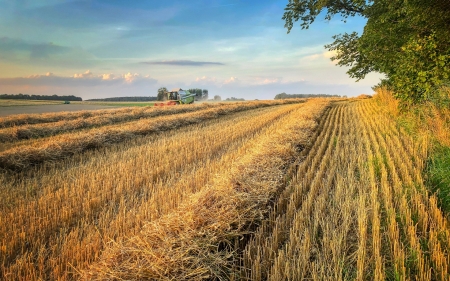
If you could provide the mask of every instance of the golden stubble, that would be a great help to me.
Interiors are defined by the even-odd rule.
[[[309,153],[300,165],[296,176],[280,197],[273,211],[259,229],[248,244],[243,255],[243,266],[240,271],[243,278],[251,280],[343,280],[351,279],[362,280],[448,280],[449,246],[449,230],[446,218],[437,207],[435,196],[429,194],[423,183],[422,174],[429,146],[427,137],[411,137],[404,133],[386,113],[386,109],[376,99],[345,103],[337,103],[320,126],[321,131]]]

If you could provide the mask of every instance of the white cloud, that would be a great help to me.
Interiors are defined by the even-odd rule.
[[[234,84],[239,82],[239,79],[236,77],[230,77],[230,78],[225,80],[223,83],[224,84]]]
[[[94,77],[93,73],[89,70],[88,70],[84,73],[78,74],[74,74],[73,78],[94,78]]]
[[[337,55],[337,52],[335,51],[325,51],[323,52],[305,56],[300,59],[301,62],[311,62],[316,61],[314,62],[323,61],[330,61],[330,58]]]
[[[217,79],[214,77],[203,76],[201,77],[197,77],[195,80],[195,82],[199,82],[203,84],[206,84],[217,83]]]
[[[252,81],[250,81],[251,84],[258,85],[265,85],[277,83],[282,83],[282,80],[284,80],[280,77],[253,77]]]
[[[131,83],[135,80],[141,77],[140,76],[140,75],[136,73],[133,74],[129,72],[130,73],[125,74],[122,76],[125,82],[130,83]]]
[[[337,51],[333,50],[334,51],[327,51],[323,53],[323,57],[328,58],[330,58],[337,55]]]
[[[110,73],[108,74],[103,74],[102,76],[102,80],[111,80],[116,79],[116,76],[114,74]]]
[[[276,83],[282,83],[283,79],[280,77],[258,76],[253,76],[241,78],[235,77],[237,76],[232,76],[228,78],[223,78],[219,79],[215,77],[202,76],[196,78],[194,82],[189,83],[190,85],[197,86],[204,86],[213,85],[217,87],[222,87],[226,85],[266,85]]]
[[[144,82],[154,84],[158,80],[152,79],[149,75],[143,76],[137,73],[128,73],[120,75],[116,75],[111,73],[96,75],[89,70],[83,73],[77,73],[72,76],[57,76],[50,72],[43,75],[31,75],[26,77],[4,78],[0,78],[0,86],[11,85],[22,86],[20,85],[41,86],[43,85],[53,87],[89,87],[101,85],[107,86],[110,85],[139,83]]]
[[[98,75],[89,71],[83,73],[79,73],[69,76],[61,76],[55,75],[49,72],[42,75],[33,75],[26,77],[0,78],[0,89],[2,89],[2,93],[15,94],[19,93],[47,95],[51,95],[55,94],[60,95],[76,95],[84,99],[101,98],[123,96],[156,96],[157,84],[157,80],[152,78],[148,75],[141,75],[136,73],[116,74],[109,73]]]

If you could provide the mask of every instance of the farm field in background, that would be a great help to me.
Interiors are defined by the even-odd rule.
[[[413,138],[404,133],[394,120],[389,118],[375,99],[310,99],[201,104],[163,108],[144,107],[3,117],[0,121],[0,280],[324,280],[449,280],[450,229],[434,195],[424,186],[423,172],[430,142],[426,136]]]
[[[8,100],[0,99],[0,117],[6,117],[19,114],[27,115],[36,114],[42,114],[55,113],[68,112],[85,111],[100,110],[121,108],[130,107],[153,107],[155,102],[115,102],[93,101],[71,101],[70,104],[63,104],[63,101],[39,100]],[[238,103],[243,101],[202,101],[195,104],[206,104],[229,103]]]
[[[53,112],[55,113],[60,112],[69,112],[80,111],[84,110],[87,111],[107,109],[114,109],[114,106],[103,105],[89,104],[62,104],[62,102],[58,102],[52,103],[52,101],[44,101],[40,104],[33,103],[27,104],[22,104],[14,102],[8,105],[4,102],[2,106],[0,101],[0,117],[6,117],[15,115],[19,114],[23,115],[40,114],[47,114]],[[115,106],[117,107],[121,107],[118,105]]]
[[[24,106],[43,105],[49,105],[60,104],[64,103],[62,101],[42,100],[31,100],[5,99],[0,99],[0,107],[20,106]]]

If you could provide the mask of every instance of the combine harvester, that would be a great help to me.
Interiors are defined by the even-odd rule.
[[[176,88],[168,92],[165,93],[165,101],[161,102],[154,103],[155,106],[169,106],[183,104],[191,104],[194,102],[196,94],[191,93],[187,90],[183,90],[180,88]]]

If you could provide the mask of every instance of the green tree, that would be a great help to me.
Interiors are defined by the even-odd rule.
[[[283,93],[278,94],[273,98],[276,99],[283,99],[287,98],[287,95],[284,91]]]
[[[358,80],[363,79],[368,73],[377,72],[384,74],[387,78],[380,84],[388,86],[394,91],[397,97],[409,103],[415,103],[430,99],[441,85],[449,84],[450,70],[450,2],[446,0],[296,0],[290,0],[285,10],[283,18],[288,32],[293,28],[293,23],[299,21],[302,28],[307,29],[322,11],[325,11],[325,18],[329,20],[334,16],[340,16],[345,21],[348,17],[359,16],[366,18],[367,22],[362,35],[355,32],[342,34],[333,36],[334,42],[324,47],[331,51],[336,51],[337,55],[331,58],[340,66],[349,66],[348,75]]]
[[[203,89],[202,94],[203,99],[206,100],[208,99],[208,90],[207,89]]]
[[[166,99],[166,97],[165,93],[169,92],[168,91],[166,87],[162,87],[158,89],[157,95],[157,99],[158,101],[162,101]]]
[[[222,96],[216,95],[214,97],[215,102],[216,101],[221,101],[222,100],[221,97]]]

